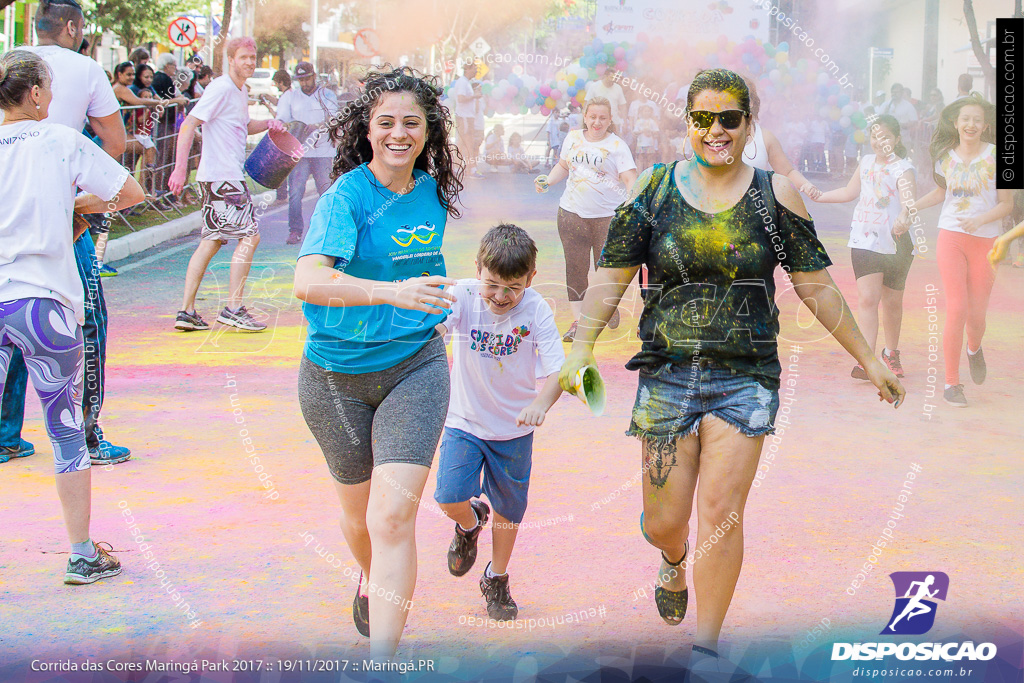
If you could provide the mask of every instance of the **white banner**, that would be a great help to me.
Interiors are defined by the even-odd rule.
[[[606,42],[636,42],[638,34],[647,34],[650,38],[659,35],[664,39],[695,41],[715,40],[721,34],[738,43],[749,34],[765,42],[769,36],[769,15],[764,9],[750,0],[716,0],[709,2],[702,0],[598,0],[595,22],[595,36]]]

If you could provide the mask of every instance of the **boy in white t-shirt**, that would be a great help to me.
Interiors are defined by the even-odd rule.
[[[438,328],[452,333],[453,361],[450,404],[440,448],[435,499],[447,515],[456,522],[456,531],[448,552],[448,570],[455,576],[464,576],[476,560],[478,538],[489,517],[490,507],[477,497],[484,493],[493,506],[496,518],[492,528],[492,559],[479,583],[491,619],[514,620],[519,611],[509,592],[507,567],[526,507],[532,459],[533,430],[544,422],[545,415],[561,394],[557,376],[565,356],[551,309],[542,296],[530,287],[535,274],[537,247],[523,228],[503,223],[484,235],[477,256],[477,279],[460,280],[454,288],[456,298],[448,318]],[[536,381],[547,378],[538,393]]]

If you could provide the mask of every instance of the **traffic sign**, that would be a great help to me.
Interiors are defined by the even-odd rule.
[[[491,49],[488,43],[484,39],[483,37],[478,37],[474,42],[469,45],[469,48],[472,53],[478,57],[482,57],[488,53]]]
[[[172,44],[178,47],[185,47],[192,44],[196,40],[198,33],[196,25],[192,20],[185,17],[178,17],[171,22],[168,28],[168,36]]]
[[[353,49],[360,55],[367,58],[379,55],[380,43],[380,39],[376,31],[372,29],[362,29],[356,33],[353,42]]]

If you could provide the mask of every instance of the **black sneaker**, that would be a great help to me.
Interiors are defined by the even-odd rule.
[[[509,591],[509,577],[507,573],[503,576],[487,577],[486,570],[480,581],[480,587],[482,594],[485,598],[489,617],[497,621],[503,621],[514,620],[518,614],[518,608]]]
[[[369,616],[369,607],[368,596],[360,595],[360,588],[362,581],[362,573],[361,573],[353,603],[353,619],[355,627],[360,634],[365,637],[369,637],[370,633]]]
[[[226,325],[232,326],[242,331],[261,332],[265,330],[267,326],[255,320],[247,310],[245,306],[241,306],[237,311],[231,311],[227,306],[222,310],[218,317],[217,322]]]
[[[978,351],[974,354],[968,353],[969,368],[972,381],[978,385],[982,384],[985,380],[987,376],[987,368],[982,349],[979,347]]]
[[[199,315],[196,311],[189,313],[185,311],[178,311],[174,328],[183,331],[195,331],[208,330],[209,326]]]
[[[75,585],[91,584],[101,579],[116,575],[121,573],[121,563],[99,543],[95,543],[97,557],[91,560],[79,556],[75,558],[69,558],[67,569],[64,579],[64,584]],[[108,549],[113,550],[110,546],[106,544]]]
[[[851,377],[855,379],[868,381],[869,378],[865,370],[862,365],[858,364],[853,367],[851,371]]]
[[[944,401],[948,404],[955,407],[967,407],[968,404],[965,397],[962,383],[944,390],[943,397]]]
[[[466,532],[456,523],[454,536],[448,551],[448,567],[451,574],[457,577],[465,575],[472,567],[477,556],[477,540],[489,517],[490,507],[481,500],[472,500],[470,504],[478,519],[478,524],[472,531]]]

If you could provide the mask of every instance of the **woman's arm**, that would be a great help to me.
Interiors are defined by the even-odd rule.
[[[1024,236],[1024,222],[1021,222],[1009,231],[996,239],[988,255],[989,262],[994,267],[1008,255],[1009,248],[1013,240]]]
[[[574,378],[578,370],[587,365],[595,364],[593,349],[597,339],[616,309],[624,293],[640,268],[640,265],[623,268],[599,268],[591,276],[589,285],[582,304],[582,309],[572,347],[559,375],[559,381],[561,388],[572,393]]]
[[[912,222],[910,216],[911,209],[917,209],[916,196],[917,187],[915,175],[908,171],[901,175],[897,184],[897,190],[899,194],[899,200],[903,207],[897,218],[892,230],[893,235],[899,236],[908,230]],[[901,186],[899,181],[903,181]]]
[[[786,155],[777,137],[770,131],[762,127],[762,136],[766,145],[769,163],[774,171],[788,178],[802,191],[815,200],[821,192],[798,171]]]
[[[1000,220],[1011,213],[1013,208],[1013,201],[1012,190],[998,190],[997,195],[998,203],[993,209],[976,216],[967,218],[963,217],[959,218],[960,226],[967,233],[972,234],[978,230],[981,226],[994,221]]]
[[[796,293],[816,318],[857,362],[861,364],[871,381],[879,390],[879,398],[899,407],[905,396],[905,390],[894,374],[875,357],[863,336],[849,307],[827,271],[823,270],[808,272],[792,272],[791,277]]]
[[[848,183],[845,187],[834,190],[821,193],[815,200],[820,203],[843,203],[853,201],[859,197],[861,190],[860,170],[858,169],[853,175]]]
[[[152,108],[162,105],[164,101],[157,99],[144,99],[137,96],[126,86],[119,84],[114,87],[115,96],[120,100],[130,106],[144,106]]]
[[[638,177],[638,172],[635,168],[619,174],[619,179],[625,186],[630,191]]]
[[[334,269],[336,259],[330,256],[315,254],[301,257],[297,263],[293,292],[296,297],[302,301],[316,305],[341,307],[382,305],[386,304],[401,308],[435,314],[451,308],[448,302],[456,300],[452,293],[443,289],[444,285],[454,285],[457,281],[443,276],[429,276],[414,278],[399,282],[385,282],[357,278]]]
[[[120,210],[137,204],[145,200],[145,192],[136,179],[129,175],[125,180],[117,195],[107,202],[94,194],[83,194],[76,197],[74,205],[74,212],[82,214],[91,213],[101,213]]]
[[[945,187],[938,187],[917,200],[914,204],[919,211],[929,208],[942,203],[945,198]]]
[[[535,188],[538,193],[546,192],[549,187],[558,183],[566,179],[569,173],[568,166],[565,161],[560,159],[547,175],[547,179],[546,186],[541,186],[535,179]]]

